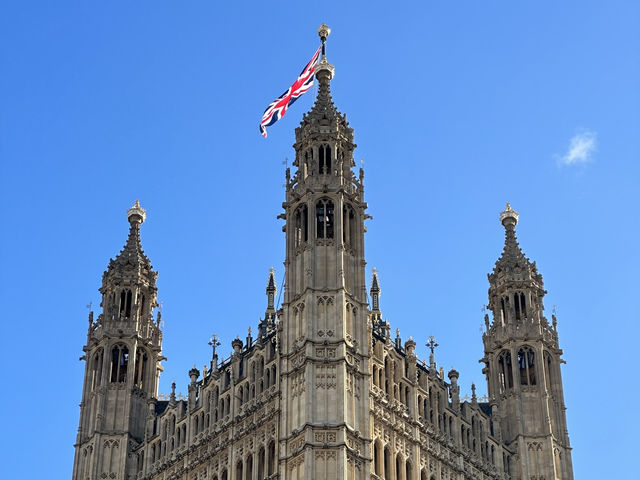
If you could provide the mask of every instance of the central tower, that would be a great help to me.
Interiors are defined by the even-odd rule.
[[[323,49],[322,59],[314,71],[319,89],[315,103],[296,130],[294,176],[287,169],[286,200],[283,204],[286,236],[286,285],[279,325],[283,360],[281,387],[284,395],[281,419],[281,473],[285,479],[319,478],[346,479],[369,478],[369,386],[368,371],[369,351],[364,251],[365,209],[362,168],[357,179],[352,170],[354,149],[353,132],[344,116],[338,112],[331,97],[330,82],[334,74],[334,67],[328,63]],[[330,31],[324,25],[318,30],[323,44]]]

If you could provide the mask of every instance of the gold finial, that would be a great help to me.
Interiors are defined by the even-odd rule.
[[[327,38],[330,34],[331,33],[331,29],[324,23],[322,23],[320,27],[318,29],[318,34],[323,44],[324,44]]]
[[[139,200],[136,200],[135,203],[127,212],[128,219],[130,223],[135,223],[140,224],[144,222],[146,218],[146,210],[140,206]]]
[[[506,207],[504,211],[500,213],[500,220],[503,225],[505,225],[505,221],[509,220],[509,223],[513,222],[514,225],[517,224],[519,218],[519,214],[512,208],[509,202],[507,202]]]

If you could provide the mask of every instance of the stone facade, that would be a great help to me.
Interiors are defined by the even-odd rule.
[[[514,235],[518,216],[509,206],[500,216],[507,233],[504,250],[489,278],[489,305],[493,319],[486,316],[484,371],[488,382],[489,402],[459,397],[458,372],[438,370],[433,356],[434,339],[428,363],[416,358],[414,341],[391,337],[389,324],[381,318],[379,278],[374,270],[368,301],[365,274],[364,237],[367,205],[364,200],[364,171],[353,174],[353,131],[333,103],[329,87],[334,70],[324,55],[315,73],[319,86],[316,102],[296,130],[294,176],[287,169],[284,211],[286,245],[284,302],[276,311],[274,273],[270,273],[266,290],[268,306],[254,338],[234,339],[232,357],[220,363],[216,353],[217,339],[212,338],[213,358],[207,370],[189,370],[188,398],[176,398],[174,385],[169,399],[158,399],[158,380],[162,367],[160,313],[153,317],[156,300],[156,273],[142,250],[139,231],[146,214],[138,203],[127,212],[131,228],[126,245],[103,275],[101,313],[95,321],[91,312],[85,354],[86,367],[73,473],[73,480],[119,479],[174,480],[355,479],[420,480],[504,479],[543,480],[573,479],[560,369],[561,360],[555,315],[551,326],[542,314],[543,282],[535,266],[523,254]]]

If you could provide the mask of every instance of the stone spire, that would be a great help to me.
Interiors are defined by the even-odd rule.
[[[127,216],[130,226],[129,234],[126,242],[123,248],[117,256],[109,262],[108,268],[103,277],[103,282],[125,276],[128,277],[134,276],[141,277],[148,282],[149,285],[155,285],[155,281],[157,277],[157,273],[153,272],[153,268],[149,259],[145,254],[142,248],[140,236],[140,227],[146,218],[146,210],[140,206],[139,200],[136,200],[134,205],[127,212]]]
[[[505,229],[505,242],[502,254],[497,261],[492,275],[489,276],[492,282],[492,278],[502,277],[506,280],[509,277],[513,278],[514,274],[517,274],[516,270],[525,270],[531,274],[532,280],[537,281],[542,287],[542,278],[539,274],[535,262],[530,262],[523,252],[518,242],[515,229],[519,219],[519,215],[507,202],[505,210],[500,215],[500,220]]]
[[[275,326],[276,317],[275,302],[275,296],[277,292],[274,269],[272,267],[269,272],[268,280],[266,289],[267,301],[267,307],[265,311],[264,319],[260,319],[258,327],[258,340],[262,339],[262,337],[271,331]]]
[[[377,269],[373,269],[370,291],[371,303],[371,319],[373,332],[382,338],[386,337],[387,331],[384,320],[382,318],[382,313],[381,313],[379,300],[381,291],[379,284]]]
[[[372,311],[379,311],[379,298],[381,290],[379,285],[378,274],[377,269],[374,268],[372,274],[372,280],[371,284],[370,293],[372,304]]]
[[[275,277],[274,270],[275,269],[271,268],[269,274],[268,281],[266,289],[266,293],[268,298],[268,302],[267,311],[275,311],[274,299],[277,291],[275,281]]]
[[[345,115],[341,114],[336,107],[331,96],[330,84],[335,72],[335,67],[328,62],[325,52],[325,41],[331,31],[324,23],[318,30],[319,35],[322,41],[322,58],[315,68],[315,75],[318,85],[317,97],[313,106],[309,112],[304,114],[300,126],[295,130],[296,142],[294,146],[296,153],[296,158],[293,165],[299,168],[295,181],[302,182],[315,179],[327,184],[343,184],[351,182],[353,175],[350,169],[356,165],[353,159],[353,151],[356,146],[353,142],[354,137],[352,128],[350,128]]]

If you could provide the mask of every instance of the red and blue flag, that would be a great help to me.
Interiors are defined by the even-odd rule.
[[[319,47],[312,58],[304,68],[292,86],[288,89],[268,106],[263,115],[260,125],[260,131],[263,137],[267,137],[266,127],[272,125],[284,116],[289,106],[295,102],[300,96],[310,89],[313,84],[315,68],[318,63],[322,47]]]

